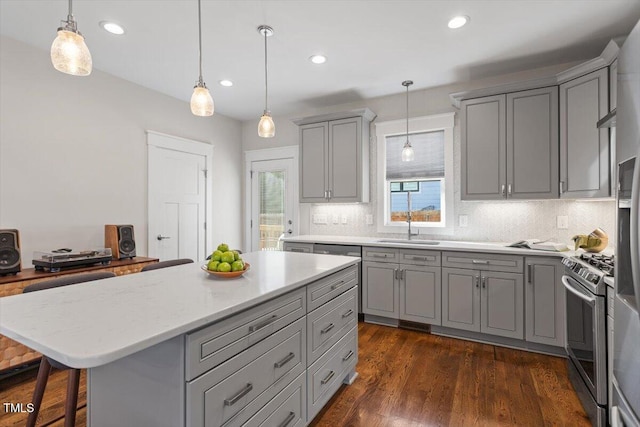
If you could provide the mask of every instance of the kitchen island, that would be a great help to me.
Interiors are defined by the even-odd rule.
[[[130,425],[151,426],[243,425],[248,421],[282,415],[282,420],[293,418],[288,425],[306,425],[339,387],[343,379],[354,380],[357,359],[356,296],[358,258],[323,255],[312,256],[280,252],[260,252],[243,255],[252,268],[240,278],[223,280],[212,277],[193,264],[8,297],[0,299],[0,332],[54,359],[74,368],[88,368],[88,421],[93,427]]]

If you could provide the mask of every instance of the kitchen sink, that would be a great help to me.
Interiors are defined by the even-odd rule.
[[[376,242],[381,243],[398,243],[402,244],[423,245],[437,245],[441,242],[436,241],[424,240],[418,240],[398,239],[381,239]]]

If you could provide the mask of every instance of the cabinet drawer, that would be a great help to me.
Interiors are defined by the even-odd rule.
[[[311,366],[307,369],[307,386],[308,394],[307,398],[308,404],[307,410],[308,416],[310,422],[320,410],[339,388],[348,372],[355,368],[358,358],[357,327],[354,327],[328,351]]]
[[[306,374],[303,373],[245,423],[241,427],[302,427],[306,425]],[[225,425],[224,427],[235,427],[236,424]]]
[[[357,266],[351,266],[328,277],[319,280],[307,286],[307,295],[308,311],[311,311],[358,284],[357,270]]]
[[[400,263],[416,265],[433,266],[437,267],[441,265],[441,253],[437,251],[412,250],[410,249],[400,249],[399,254],[400,259]]]
[[[294,252],[311,253],[313,252],[313,244],[311,243],[302,243],[284,242],[284,251]]]
[[[225,361],[263,339],[278,330],[305,315],[306,311],[306,296],[304,288],[284,295],[257,307],[240,313],[213,325],[186,335],[186,379],[190,380]]]
[[[305,342],[306,334],[304,318],[277,332],[261,342],[187,384],[187,401],[190,405],[187,409],[187,426],[221,425],[231,419],[245,421],[287,386],[289,382],[305,371]],[[253,410],[242,410],[251,403]]]
[[[478,253],[456,252],[442,252],[442,266],[447,267],[473,269],[504,272],[523,273],[523,257],[519,256]]]
[[[370,261],[395,262],[399,262],[399,254],[397,249],[388,248],[380,247],[362,247],[362,259]]]
[[[357,287],[355,287],[307,315],[307,347],[308,365],[311,364],[342,337],[348,331],[357,324]]]

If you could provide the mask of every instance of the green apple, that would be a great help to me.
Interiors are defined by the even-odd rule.
[[[229,247],[226,243],[222,243],[218,245],[217,250],[223,252],[229,251]]]
[[[231,265],[231,271],[240,271],[244,270],[244,265],[243,261],[239,260],[235,260]]]
[[[235,257],[233,253],[234,252],[228,251],[222,253],[221,260],[223,262],[231,263],[235,261]]]
[[[235,251],[232,251],[234,255],[234,258],[236,261],[241,260],[241,257],[238,251],[234,250]]]
[[[217,271],[217,268],[219,264],[219,261],[216,261],[212,260],[208,262],[207,269],[211,271]]]
[[[220,272],[227,272],[231,271],[231,264],[227,262],[220,262],[217,267],[217,271]]]
[[[217,250],[215,251],[214,251],[211,257],[211,260],[216,261],[220,261],[223,253],[222,251]]]

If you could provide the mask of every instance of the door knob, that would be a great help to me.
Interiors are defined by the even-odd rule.
[[[157,240],[160,241],[167,239],[169,239],[172,237],[168,236],[162,236],[160,233],[157,237]]]
[[[288,229],[287,232],[290,236],[292,233],[292,229]]]

